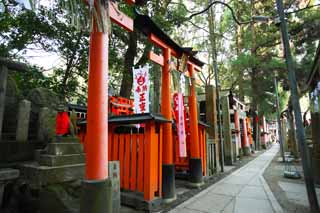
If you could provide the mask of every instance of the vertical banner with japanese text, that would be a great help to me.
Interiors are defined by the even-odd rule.
[[[150,90],[149,73],[149,66],[144,66],[146,67],[141,67],[137,69],[133,69],[133,80],[134,100],[134,113],[137,114],[144,113],[148,113],[150,112],[149,105],[149,94]]]
[[[186,140],[185,121],[185,114],[184,105],[183,94],[181,93],[175,93],[174,96],[174,111],[176,119],[177,132],[179,144],[179,156],[182,157],[187,157],[186,144]]]

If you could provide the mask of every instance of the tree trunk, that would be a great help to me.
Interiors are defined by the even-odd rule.
[[[129,42],[127,51],[125,55],[124,64],[123,78],[122,79],[120,91],[120,95],[121,97],[130,98],[131,94],[133,79],[132,67],[134,66],[134,60],[137,53],[137,32],[131,32],[129,35]]]
[[[251,81],[252,99],[252,110],[256,111],[257,110],[258,100],[258,93],[259,87],[257,84],[259,83],[257,77],[257,72],[258,72],[257,68],[255,64],[252,64],[251,75]],[[252,40],[251,52],[251,56],[254,58],[258,57],[257,56],[256,47],[256,37],[255,26],[254,22],[251,22],[250,24],[252,36],[251,40]],[[251,16],[254,16],[255,14],[255,1],[253,0],[251,0]]]
[[[242,27],[241,25],[237,25],[236,36],[236,47],[237,57],[240,57],[242,50],[242,36],[241,38],[242,31]],[[240,69],[239,72],[239,79],[238,83],[239,89],[239,99],[240,101],[244,101],[244,80],[243,78],[244,76],[242,72],[244,71]],[[241,2],[237,1],[236,4],[238,9],[237,10],[236,15],[237,17],[241,17]]]
[[[251,85],[252,97],[251,110],[255,112],[258,110],[259,84],[258,86],[257,72],[258,72],[257,68],[255,64],[253,64],[251,72]],[[251,55],[253,58],[257,57],[256,46],[256,37],[255,26],[254,22],[251,22],[250,27],[251,27],[252,39]],[[257,135],[258,132],[256,128],[257,128],[257,124],[256,123],[255,118],[253,118],[254,134],[255,144],[259,144],[259,143],[260,137],[258,136]],[[255,1],[253,0],[251,0],[251,16],[253,17],[256,13],[255,5]]]

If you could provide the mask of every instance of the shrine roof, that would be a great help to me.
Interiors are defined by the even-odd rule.
[[[124,115],[118,116],[110,116],[109,120],[108,121],[109,123],[124,124],[131,124],[142,123],[153,120],[154,121],[158,123],[165,123],[170,122],[172,121],[168,120],[161,115],[162,114],[145,113],[143,114]]]
[[[125,125],[129,124],[133,124],[144,123],[148,121],[154,121],[157,123],[170,123],[171,121],[165,118],[160,114],[150,113],[146,113],[142,114],[125,115],[115,116],[110,116],[108,120],[108,123],[111,124],[125,124]],[[77,123],[81,126],[87,124],[87,120],[83,120]]]
[[[188,55],[189,57],[190,62],[191,62],[198,66],[202,67],[205,63],[194,57],[194,56],[197,52],[193,51],[192,48],[186,47],[182,47],[179,45],[174,41],[164,32],[160,29],[157,25],[149,16],[140,14],[136,11],[136,17],[134,20],[134,28],[138,29],[140,31],[145,35],[148,36],[151,34],[153,34],[164,42],[169,46],[176,52],[180,55],[177,56],[179,57],[184,53]]]

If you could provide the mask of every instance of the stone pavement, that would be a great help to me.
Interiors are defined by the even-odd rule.
[[[214,213],[218,212],[229,213],[277,213],[284,212],[274,197],[262,175],[263,173],[279,150],[279,145],[272,145],[274,146],[246,165],[210,187],[180,205],[169,212],[174,213],[196,213],[207,212]]]

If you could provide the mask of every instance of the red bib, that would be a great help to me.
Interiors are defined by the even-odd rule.
[[[69,133],[69,117],[67,112],[58,112],[57,116],[56,117],[56,135],[64,135]]]

